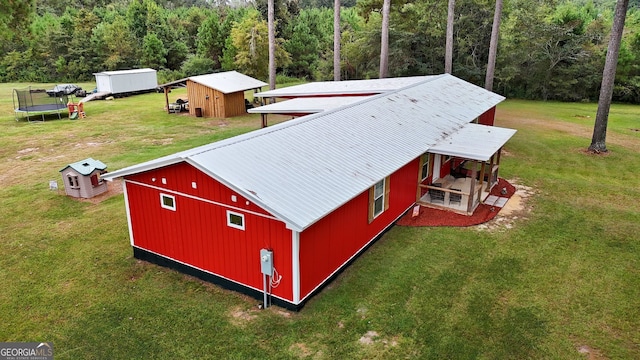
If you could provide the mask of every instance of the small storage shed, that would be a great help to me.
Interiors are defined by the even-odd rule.
[[[267,290],[263,264],[265,258],[273,264],[275,284],[269,291],[273,303],[292,309],[298,309],[375,241],[420,199],[422,181],[444,175],[437,171],[457,141],[454,135],[465,129],[485,130],[498,128],[473,123],[505,98],[445,73],[412,85],[338,108],[307,116],[105,174],[107,181],[122,177],[130,240],[135,257],[181,271],[261,299]],[[485,142],[473,142],[474,150],[465,145],[465,153],[498,153],[510,136],[494,137],[495,131],[480,131]],[[445,154],[429,152],[438,145]]]
[[[107,183],[100,176],[106,172],[107,165],[96,159],[88,158],[83,160],[70,164],[61,169],[60,172],[62,175],[66,195],[79,198],[91,198],[107,191]]]
[[[185,85],[187,89],[188,99],[188,107],[190,115],[201,117],[212,117],[225,118],[242,115],[247,113],[246,103],[244,92],[250,90],[259,91],[263,86],[267,86],[268,84],[252,77],[233,71],[224,72],[195,76],[178,80],[168,83],[160,85],[164,89],[167,112],[171,112],[169,100],[168,96],[170,88],[181,85]]]
[[[190,77],[186,79],[186,84],[188,96],[190,114],[196,116],[225,118],[242,115],[247,113],[246,108],[244,92],[248,90],[258,90],[264,86],[268,85],[267,83],[235,71],[224,72]]]
[[[96,80],[97,92],[102,93],[102,92],[114,94],[131,94],[147,92],[155,90],[158,86],[157,81],[157,71],[149,68],[138,69],[111,71],[107,71],[94,74]]]

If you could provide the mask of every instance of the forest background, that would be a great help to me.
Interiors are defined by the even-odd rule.
[[[182,0],[120,0],[114,1],[46,0],[8,1],[0,18],[0,82],[22,81],[56,83],[91,81],[95,72],[146,67],[157,69],[160,83],[195,75],[227,70],[235,70],[266,81],[268,76],[267,0]],[[504,0],[493,91],[512,98],[571,101],[597,101],[615,4],[615,0]],[[333,80],[333,0],[275,0],[276,36],[276,57],[278,83],[285,83],[290,79]],[[447,15],[447,0],[392,0],[389,35],[389,73],[393,77],[444,73],[445,38]],[[341,79],[378,78],[379,68],[382,0],[341,0]],[[483,87],[495,4],[488,0],[457,0],[455,4],[453,74]],[[613,101],[640,104],[640,0],[631,0],[618,62]]]

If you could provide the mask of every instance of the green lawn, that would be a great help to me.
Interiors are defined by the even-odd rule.
[[[614,105],[610,117],[607,156],[586,155],[596,108],[595,104],[566,104],[508,100],[497,108],[497,125],[519,129],[503,155],[501,175],[531,188],[534,194],[526,199],[526,210],[515,214],[508,226],[495,224],[488,229],[394,227],[298,314],[273,307],[264,311],[256,310],[258,301],[175,272],[132,259],[122,193],[98,203],[78,201],[48,189],[48,180],[62,180],[58,171],[67,164],[90,156],[106,163],[112,170],[259,128],[259,116],[224,119],[207,119],[164,113],[164,94],[151,94],[86,104],[87,119],[73,120],[52,118],[44,123],[15,122],[10,94],[15,84],[0,84],[0,303],[0,341],[53,341],[56,359],[179,359],[200,358],[261,359],[265,358],[354,359],[582,359],[593,358],[640,359],[640,167],[640,106]],[[170,101],[182,92],[171,92]],[[89,90],[93,84],[80,84]]]

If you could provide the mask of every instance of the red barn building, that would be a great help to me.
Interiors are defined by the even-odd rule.
[[[489,153],[493,162],[502,147],[515,131],[472,123],[484,114],[491,113],[503,97],[446,74],[432,77],[400,89],[370,97],[346,106],[286,122],[109,173],[104,179],[123,178],[123,183],[130,238],[135,257],[173,268],[262,299],[266,290],[261,265],[261,249],[270,249],[279,286],[269,289],[273,303],[291,309],[298,309],[361,253],[423,196],[424,181],[432,182],[444,177],[446,158],[466,156],[482,163]],[[475,130],[484,141],[469,141],[468,136]],[[438,153],[430,153],[430,148],[438,148]]]

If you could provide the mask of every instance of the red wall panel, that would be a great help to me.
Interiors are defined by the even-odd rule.
[[[479,117],[478,122],[480,124],[492,126],[494,125],[494,124],[496,108],[494,105],[494,107],[490,109]]]
[[[292,234],[282,221],[274,219],[265,211],[239,195],[186,163],[184,163],[127,177],[127,194],[134,242],[136,246],[258,289],[263,287],[260,269],[259,252],[263,247],[274,251],[274,265],[283,278],[278,288],[273,289],[273,294],[292,301],[291,252]],[[227,209],[244,215],[245,231],[227,226]],[[160,201],[161,192],[175,196],[176,211],[162,208]],[[197,189],[192,188],[192,181],[196,181]],[[231,195],[236,195],[236,203],[231,200]],[[166,184],[162,184],[162,178],[166,179]]]
[[[354,255],[364,246],[412,205],[416,199],[417,182],[419,167],[419,159],[415,159],[390,176],[389,208],[369,223],[368,218],[368,206],[369,200],[368,190],[362,193],[341,207],[302,232],[300,236],[300,293],[301,299],[305,297]]]

